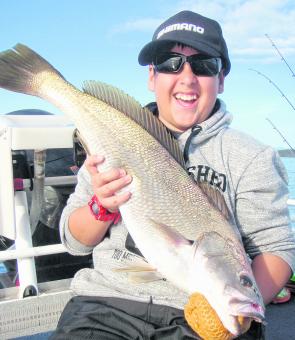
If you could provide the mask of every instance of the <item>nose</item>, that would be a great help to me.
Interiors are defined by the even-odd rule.
[[[181,71],[179,74],[181,81],[182,82],[188,85],[194,84],[197,83],[197,77],[193,72],[189,63],[187,62],[185,62]]]

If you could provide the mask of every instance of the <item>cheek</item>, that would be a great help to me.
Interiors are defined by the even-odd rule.
[[[155,92],[155,96],[160,100],[169,97],[173,87],[173,78],[172,78],[165,74],[155,74],[152,79],[150,79],[149,85],[149,89],[154,92]]]
[[[216,97],[220,90],[220,81],[219,83],[218,79],[213,79],[215,80],[208,78],[210,79],[203,79],[203,80],[202,84],[200,81],[201,89],[204,91],[202,91],[205,95],[206,93],[208,97]]]

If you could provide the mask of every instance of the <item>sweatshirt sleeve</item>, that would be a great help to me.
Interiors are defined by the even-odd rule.
[[[294,273],[295,269],[295,240],[294,233],[291,226],[287,203],[288,195],[288,182],[287,173],[278,153],[271,148],[267,147],[255,156],[245,170],[240,179],[236,194],[236,220],[242,236],[245,248],[250,257],[253,258],[257,255],[263,253],[268,252],[278,256],[285,260],[290,266]]]
[[[77,184],[74,192],[70,196],[64,209],[61,216],[60,223],[60,235],[61,241],[66,247],[69,253],[73,255],[86,255],[91,253],[94,247],[86,246],[74,238],[70,232],[68,227],[68,223],[69,217],[74,210],[82,206],[85,206],[90,199],[93,195],[90,182],[90,177],[86,169],[83,165],[79,171],[77,177]]]

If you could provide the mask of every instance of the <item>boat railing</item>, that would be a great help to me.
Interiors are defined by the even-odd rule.
[[[33,150],[37,152],[52,149],[73,148],[73,135],[74,127],[63,115],[0,115],[0,235],[14,242],[10,248],[0,252],[0,265],[5,261],[16,259],[18,280],[16,284],[9,286],[9,280],[0,283],[4,288],[0,290],[0,329],[1,339],[13,338],[51,330],[55,328],[60,314],[64,306],[71,296],[70,279],[66,279],[41,283],[37,283],[37,275],[34,257],[40,256],[61,253],[66,251],[64,246],[60,244],[33,247],[30,217],[28,206],[27,188],[33,184],[27,179],[18,179],[17,184],[13,175],[13,156],[24,150]],[[75,176],[62,176],[44,178],[44,185],[66,185],[75,183]],[[0,271],[0,277],[5,278],[5,273]]]

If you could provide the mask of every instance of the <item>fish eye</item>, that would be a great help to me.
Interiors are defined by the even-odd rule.
[[[241,275],[240,278],[240,282],[242,285],[242,286],[251,288],[253,286],[253,282],[252,281],[249,277],[245,275]]]

